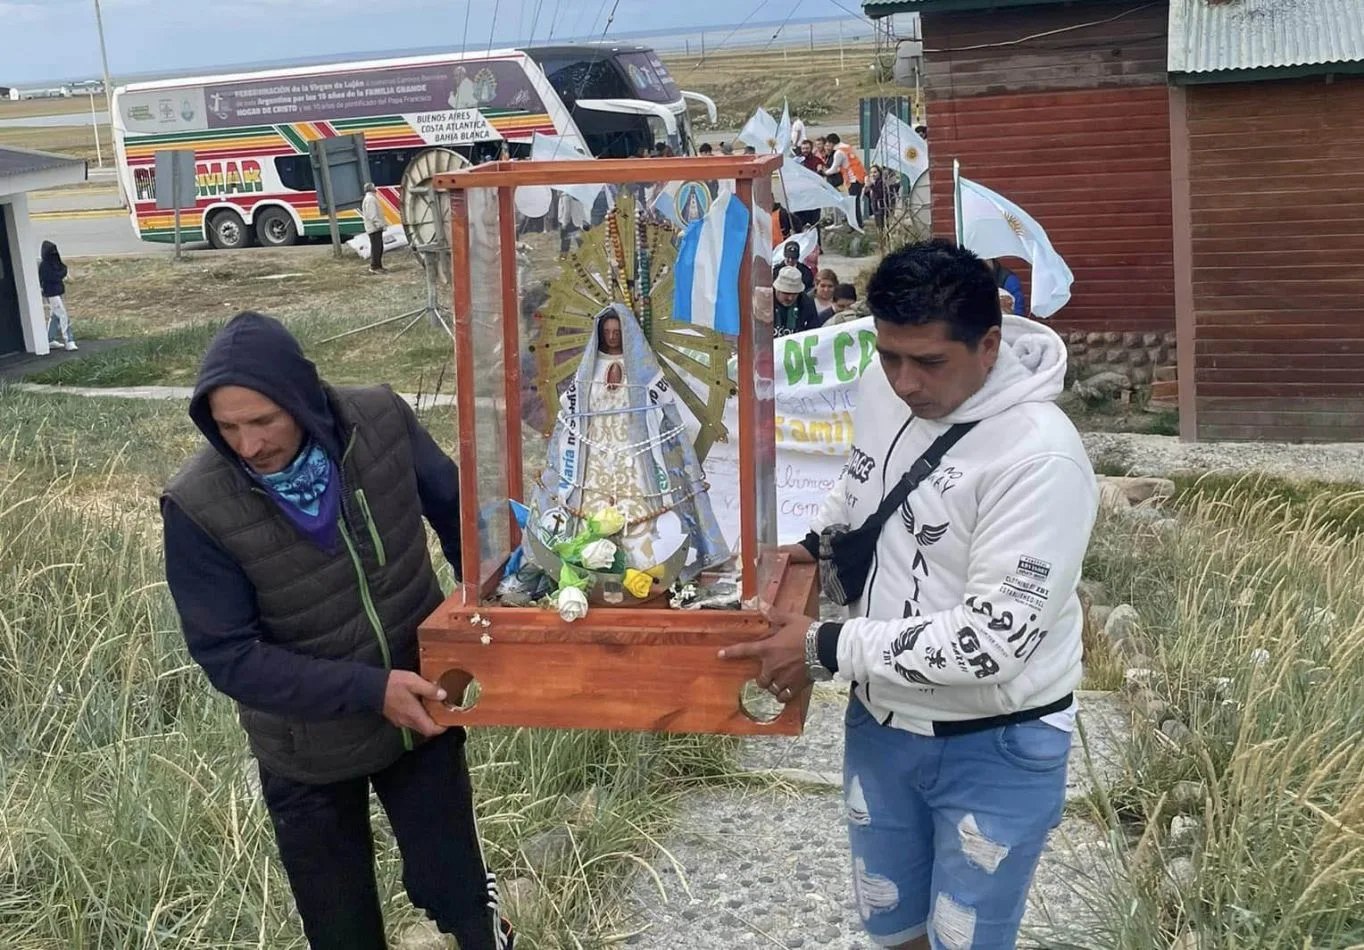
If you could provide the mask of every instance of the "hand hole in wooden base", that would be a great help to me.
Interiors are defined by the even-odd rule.
[[[448,710],[468,711],[476,706],[481,694],[481,685],[470,673],[461,669],[452,669],[445,672],[438,681],[438,685],[447,693],[443,703]]]
[[[785,707],[770,692],[759,687],[754,680],[748,680],[741,689],[739,699],[740,710],[752,721],[762,725],[772,724],[780,717]]]

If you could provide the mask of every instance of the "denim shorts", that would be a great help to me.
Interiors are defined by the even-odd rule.
[[[1013,950],[1032,878],[1050,830],[1059,823],[1064,803],[1071,733],[1037,720],[951,737],[924,736],[881,725],[854,695],[847,709],[844,789],[856,904],[869,936],[878,945],[892,947],[927,934],[933,950]]]

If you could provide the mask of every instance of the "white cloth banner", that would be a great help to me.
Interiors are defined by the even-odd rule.
[[[856,223],[856,197],[845,195],[837,190],[827,179],[807,168],[797,159],[787,156],[779,176],[779,192],[783,199],[783,206],[789,211],[821,210],[827,208],[839,208],[843,210],[850,225],[861,232]]]
[[[778,543],[793,543],[805,537],[811,521],[836,482],[851,450],[856,389],[864,370],[876,356],[876,336],[871,316],[856,321],[790,335],[774,341],[776,444],[775,481]],[[731,549],[739,549],[739,451],[737,397],[726,404],[725,421],[730,441],[713,445],[704,463],[713,509]]]
[[[383,243],[385,254],[408,246],[408,240],[403,225],[390,225],[384,231]],[[361,259],[368,260],[371,252],[369,234],[363,233],[353,237],[345,242]]]
[[[870,156],[871,164],[892,168],[907,176],[911,184],[929,170],[928,146],[923,138],[902,120],[892,113],[886,113],[879,139]]]
[[[1032,267],[1032,301],[1029,309],[1036,316],[1046,318],[1052,316],[1070,300],[1073,274],[1061,256],[1056,252],[1043,228],[1026,211],[1003,196],[962,176],[959,180],[960,206],[958,210],[962,225],[963,245],[983,258],[1016,257],[1028,261]]]
[[[533,134],[531,159],[535,161],[592,161],[584,146],[566,137],[545,135],[537,132]],[[551,185],[553,189],[569,195],[582,204],[584,208],[591,209],[600,193],[606,186],[602,184],[579,184],[575,185]]]

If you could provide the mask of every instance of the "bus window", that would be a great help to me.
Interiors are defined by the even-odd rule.
[[[403,173],[412,160],[421,149],[410,148],[369,151],[367,156],[371,182],[380,187],[391,187],[400,184]],[[281,182],[287,189],[304,192],[316,190],[316,186],[310,158],[307,154],[275,157],[275,166]]]
[[[394,149],[368,152],[368,162],[371,180],[377,187],[392,187],[400,184],[405,170],[418,153],[424,149]]]
[[[306,192],[316,189],[309,155],[277,156],[274,160],[277,173],[282,184],[285,188],[295,191]]]
[[[647,101],[663,103],[672,103],[681,98],[681,93],[668,71],[655,54],[650,51],[621,53],[616,56],[622,67],[629,76],[634,89],[634,95]]]
[[[546,58],[541,64],[551,84],[567,106],[571,107],[579,98],[591,99],[633,97],[631,91],[609,58],[574,57],[570,59],[560,58]]]

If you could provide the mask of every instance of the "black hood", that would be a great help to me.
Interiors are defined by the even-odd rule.
[[[306,358],[298,341],[277,319],[247,310],[235,316],[215,335],[203,360],[189,410],[192,419],[211,444],[229,460],[239,459],[223,439],[212,417],[207,398],[213,390],[226,385],[240,386],[261,393],[289,413],[303,430],[337,461],[341,458],[342,447],[336,419],[314,363]]]
[[[51,241],[43,241],[41,247],[41,260],[51,262],[60,262],[61,260],[57,246]]]

